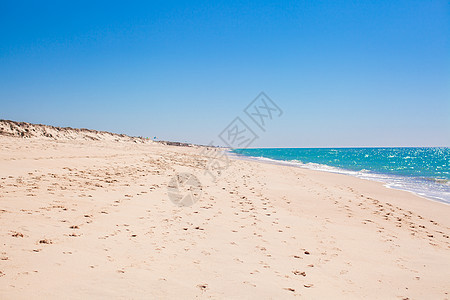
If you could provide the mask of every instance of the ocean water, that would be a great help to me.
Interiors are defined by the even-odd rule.
[[[233,153],[261,160],[266,160],[279,163],[295,165],[306,168],[338,173],[348,174],[362,178],[383,182],[388,187],[409,191],[428,198],[450,204],[450,147],[429,147],[427,148],[270,148],[234,149]]]

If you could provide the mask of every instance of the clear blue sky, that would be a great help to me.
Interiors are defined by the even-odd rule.
[[[0,1],[0,118],[61,126],[82,127],[166,139],[200,143],[219,142],[217,135],[237,116],[245,117],[242,111],[261,91],[266,92],[284,111],[283,115],[269,124],[266,132],[255,130],[260,137],[253,146],[296,147],[357,146],[450,146],[450,11],[448,1],[229,1],[150,1],[146,2],[102,1]]]

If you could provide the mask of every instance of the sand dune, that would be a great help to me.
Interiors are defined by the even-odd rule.
[[[148,142],[138,144],[134,138],[107,133],[70,129],[50,128],[0,121],[0,158],[0,295],[2,299],[105,297],[136,299],[147,298],[279,299],[298,297],[308,299],[331,298],[406,299],[449,299],[450,273],[449,206],[417,197],[409,193],[385,188],[381,184],[348,176],[242,160],[233,160],[228,168],[222,171],[215,181],[204,171],[208,158],[202,155],[200,147],[177,147]],[[171,178],[181,172],[190,172],[201,181],[202,194],[199,201],[188,207],[178,207],[168,198],[167,187]]]
[[[0,135],[7,136],[34,139],[61,140],[92,140],[96,141],[101,140],[105,141],[138,142],[149,142],[148,140],[137,137],[131,137],[126,135],[88,129],[81,129],[66,127],[57,127],[48,125],[25,123],[27,122],[18,122],[7,120],[0,120]]]

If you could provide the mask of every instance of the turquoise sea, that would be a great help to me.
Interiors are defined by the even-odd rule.
[[[361,178],[384,182],[386,186],[409,191],[425,197],[450,204],[450,147],[428,147],[426,148],[266,148],[234,149],[233,153],[261,160],[267,160],[280,163],[291,164],[306,168],[353,175]]]

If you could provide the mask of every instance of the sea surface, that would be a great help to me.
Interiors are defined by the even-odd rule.
[[[426,148],[268,148],[234,149],[233,153],[261,160],[293,165],[311,169],[352,175],[361,178],[383,182],[387,187],[409,191],[427,198],[450,204],[450,147],[428,147]]]

